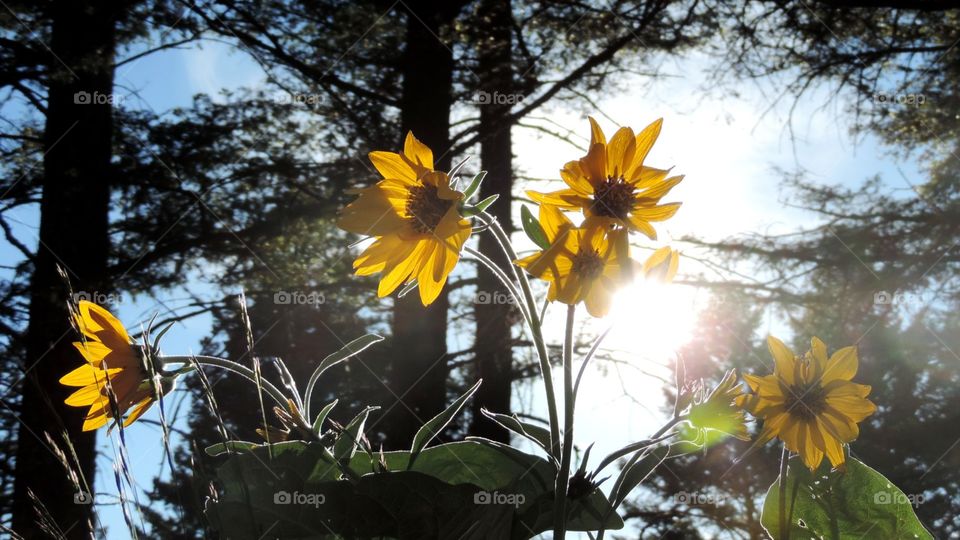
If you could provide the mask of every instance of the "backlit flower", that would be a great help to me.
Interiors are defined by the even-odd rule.
[[[603,317],[608,313],[614,293],[631,280],[633,263],[629,257],[629,247],[627,233],[624,229],[610,230],[589,219],[580,227],[574,227],[567,217],[557,208],[549,205],[541,205],[539,220],[550,244],[549,248],[519,260],[515,263],[534,276],[550,282],[547,300],[573,305],[584,302],[589,313],[595,317]]]
[[[704,398],[693,405],[689,413],[689,421],[695,428],[706,431],[714,431],[730,435],[742,440],[750,440],[744,421],[744,411],[736,404],[743,392],[734,370],[729,370],[719,384]]]
[[[388,295],[401,285],[416,279],[422,304],[428,305],[437,298],[450,273],[459,260],[461,250],[471,232],[471,223],[460,215],[459,208],[463,194],[451,188],[448,174],[433,170],[433,155],[430,149],[408,132],[402,154],[377,151],[370,154],[371,161],[384,178],[374,186],[357,190],[359,197],[342,211],[338,226],[350,232],[376,237],[354,262],[357,275],[383,274],[377,291],[380,297]]]
[[[78,313],[74,314],[76,323],[84,339],[73,343],[87,362],[62,377],[59,382],[66,386],[81,387],[65,400],[65,404],[76,407],[89,407],[82,429],[86,431],[98,429],[114,418],[114,408],[111,404],[111,392],[115,402],[116,411],[123,419],[123,425],[128,426],[146,412],[153,402],[157,393],[153,380],[148,372],[143,348],[133,344],[123,325],[108,311],[96,304],[83,300],[78,304]]]
[[[680,203],[659,204],[661,198],[682,180],[682,176],[667,177],[669,171],[644,166],[644,161],[657,138],[661,129],[662,119],[656,121],[637,134],[627,127],[620,128],[608,143],[604,134],[594,119],[590,118],[592,135],[587,155],[581,159],[567,162],[560,175],[569,188],[548,193],[528,191],[528,195],[537,202],[557,206],[565,210],[581,210],[586,217],[597,217],[607,222],[640,232],[656,240],[656,232],[650,223],[668,220],[679,209]]]
[[[797,356],[781,341],[771,336],[768,340],[768,346],[775,363],[774,374],[760,377],[749,375],[744,376],[753,393],[739,398],[739,403],[765,423],[759,441],[764,442],[776,436],[780,438],[789,450],[798,454],[808,468],[815,471],[826,454],[834,468],[841,467],[845,461],[843,445],[856,439],[859,433],[858,423],[877,410],[875,405],[866,398],[870,391],[870,386],[850,382],[859,368],[856,347],[844,347],[828,358],[825,344],[815,336],[811,341],[811,350],[802,356]]]

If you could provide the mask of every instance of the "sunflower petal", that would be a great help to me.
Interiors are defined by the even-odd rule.
[[[597,144],[601,144],[605,145],[607,141],[605,136],[602,130],[599,125],[593,117],[588,117],[589,122],[591,127],[591,146]]]
[[[434,166],[433,154],[430,148],[421,142],[413,135],[412,131],[407,133],[404,144],[404,155],[413,162],[418,164],[424,168],[433,170]]]
[[[857,347],[851,346],[836,351],[825,364],[822,380],[824,384],[828,383],[834,380],[844,380],[849,381],[855,376],[858,369]]]
[[[775,375],[781,379],[786,384],[791,386],[795,384],[794,367],[796,359],[792,351],[781,341],[773,336],[768,336],[767,342],[769,350],[774,360],[775,366]]]

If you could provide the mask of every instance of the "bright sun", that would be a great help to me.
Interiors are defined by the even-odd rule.
[[[617,293],[610,315],[614,327],[607,339],[605,346],[611,349],[625,352],[632,356],[640,356],[658,363],[672,362],[675,352],[691,338],[696,323],[698,307],[696,291],[689,287],[639,280]]]

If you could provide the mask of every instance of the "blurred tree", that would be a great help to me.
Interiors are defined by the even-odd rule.
[[[18,378],[10,381],[6,394],[15,388],[20,392],[16,412],[4,401],[4,407],[18,422],[12,502],[12,526],[21,534],[30,538],[46,534],[86,537],[93,529],[90,505],[76,504],[73,496],[93,478],[95,434],[80,432],[84,411],[62,404],[69,393],[57,380],[77,362],[71,340],[64,272],[79,291],[106,295],[115,291],[106,269],[109,254],[108,217],[111,177],[112,104],[115,49],[141,30],[126,23],[137,2],[116,3],[55,1],[37,5],[17,3],[3,15],[2,83],[9,99],[21,98],[20,125],[11,121],[5,139],[24,143],[10,153],[24,160],[6,169],[23,173],[7,180],[3,190],[4,212],[19,206],[37,204],[39,215],[38,245],[34,251],[17,239],[3,216],[7,240],[20,251],[27,264],[17,268],[12,281],[27,298],[28,312],[21,320],[26,328],[7,327],[9,343],[22,353]],[[39,165],[41,174],[32,172]]]
[[[915,508],[920,518],[940,538],[960,533],[956,440],[960,437],[958,412],[947,404],[960,400],[955,312],[960,301],[955,261],[959,230],[956,150],[959,142],[956,84],[959,4],[952,2],[909,3],[881,2],[853,9],[848,2],[770,2],[757,9],[728,5],[729,15],[740,21],[730,34],[725,59],[732,63],[733,83],[743,77],[772,78],[787,84],[783,95],[799,100],[808,90],[822,84],[834,84],[834,96],[847,98],[855,129],[875,134],[901,156],[919,156],[927,177],[916,181],[903,177],[913,192],[905,196],[892,190],[889,182],[874,177],[855,187],[810,182],[801,171],[787,175],[788,206],[809,212],[816,224],[787,235],[762,235],[711,242],[689,239],[732,263],[757,269],[757,280],[726,280],[720,287],[738,286],[760,304],[769,305],[787,317],[798,338],[796,349],[809,347],[802,340],[818,334],[833,348],[856,342],[860,351],[859,381],[872,386],[871,398],[880,408],[862,427],[853,452],[904,490],[924,501]]]

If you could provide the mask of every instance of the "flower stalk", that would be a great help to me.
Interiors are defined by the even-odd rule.
[[[530,320],[528,325],[537,353],[546,394],[551,438],[551,453],[555,458],[559,458],[561,454],[560,447],[559,417],[549,358],[541,328],[542,320],[538,313],[537,306],[528,279],[524,272],[518,272],[515,266],[511,264],[511,270],[520,287]],[[482,212],[476,215],[489,229],[494,235],[499,245],[509,260],[514,261],[518,259],[517,255],[513,248],[509,237],[492,215]]]
[[[562,540],[565,536],[566,528],[566,514],[567,492],[570,464],[572,456],[575,404],[574,400],[572,358],[573,354],[573,329],[575,321],[575,305],[568,305],[563,352],[563,366],[564,404],[565,408],[562,453],[559,472],[557,476],[555,488],[554,523],[554,538]]]

